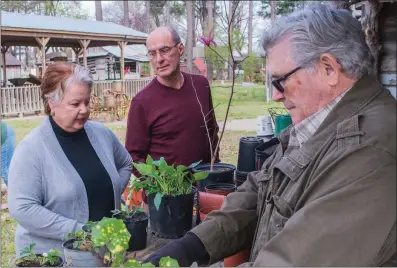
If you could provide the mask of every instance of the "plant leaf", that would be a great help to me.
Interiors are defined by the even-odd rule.
[[[149,262],[147,263],[145,263],[140,266],[144,267],[154,267],[156,266]]]
[[[187,169],[189,168],[183,165],[179,165],[178,164],[177,169],[178,172],[182,172],[186,170]]]
[[[147,165],[153,165],[152,162],[153,164],[153,160],[151,156],[149,155],[147,155],[146,162]]]
[[[122,267],[139,267],[143,266],[136,260],[134,259],[130,259],[128,260],[122,264]]]
[[[162,267],[180,267],[178,261],[168,256],[166,257],[162,257],[159,262],[159,266]]]
[[[201,163],[201,159],[200,161],[193,163],[187,167],[189,168],[190,169],[191,169],[197,166]]]
[[[208,177],[208,172],[197,172],[193,174],[194,177],[196,181],[198,181],[204,179]]]
[[[133,163],[133,165],[138,171],[142,176],[146,176],[152,173],[153,173],[153,169],[154,169],[152,165],[148,165],[143,163]]]
[[[157,210],[159,210],[159,209],[163,195],[162,193],[157,192],[154,200],[154,204]]]

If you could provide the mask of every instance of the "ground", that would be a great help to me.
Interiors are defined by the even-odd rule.
[[[267,109],[271,107],[280,107],[280,104],[265,102],[265,91],[262,85],[256,86],[244,87],[240,85],[235,88],[232,105],[228,120],[237,119],[251,119],[259,116],[268,114]],[[14,240],[14,234],[16,226],[16,221],[10,218],[7,209],[1,212],[1,267],[10,266],[15,255]],[[239,139],[243,136],[255,135],[255,131],[234,131],[226,130],[221,145],[220,157],[223,162],[230,163],[236,165],[238,152]],[[223,121],[226,110],[226,105],[230,88],[226,88],[222,87],[218,84],[212,84],[211,87],[216,116],[218,121]],[[31,118],[20,120],[9,120],[8,123],[15,129],[17,144],[34,128],[40,124],[42,117]],[[111,123],[106,125],[112,130],[124,145],[125,142],[126,125],[122,122],[118,124]],[[7,202],[7,196],[1,196],[2,204]]]

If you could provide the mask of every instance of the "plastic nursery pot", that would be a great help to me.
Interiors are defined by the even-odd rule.
[[[233,184],[234,174],[234,172],[236,168],[234,165],[223,163],[215,163],[214,166],[213,171],[210,171],[210,164],[201,164],[194,168],[193,171],[196,172],[204,171],[209,173],[209,175],[204,179],[197,182],[198,191],[205,192],[205,186],[210,185],[208,184],[224,183],[228,183]]]
[[[224,259],[224,267],[236,267],[242,264],[249,261],[250,251],[251,250],[247,249],[242,251],[232,256],[228,257]]]
[[[263,143],[263,139],[260,138],[255,136],[249,136],[245,137],[241,137],[240,140],[239,146],[238,159],[237,170],[246,172],[250,172],[256,170],[255,159],[255,148],[261,144]]]
[[[207,215],[211,212],[215,210],[219,210],[219,208],[217,207],[204,207],[199,210],[200,220],[203,221],[204,221]]]
[[[244,172],[236,170],[235,180],[235,184],[237,188],[238,187],[242,185],[246,180],[248,175],[248,172]]]
[[[129,242],[129,246],[128,251],[132,251],[141,250],[145,249],[147,245],[147,232],[149,215],[144,212],[136,212],[132,217],[125,220],[124,221],[125,224],[127,229],[131,235]]]
[[[261,169],[263,164],[267,158],[273,154],[279,142],[278,138],[272,138],[272,139],[256,147],[255,150],[256,170],[260,170]]]
[[[49,263],[45,263],[44,265],[40,265],[39,263],[28,262],[16,263],[14,264],[18,267],[62,267],[64,263],[63,259],[60,257],[58,257],[58,261],[53,265],[52,265]],[[36,254],[36,256],[42,256],[42,254]]]
[[[76,249],[73,249],[72,245],[75,239],[71,239],[66,241],[62,245],[64,250],[65,266],[80,267],[103,267],[104,265],[98,257],[94,255],[91,251],[84,251]],[[105,253],[103,252],[102,256]]]
[[[216,184],[211,184],[206,186],[205,189],[206,192],[209,193],[221,195],[227,196],[230,193],[235,191],[236,190],[236,186],[234,184],[224,183],[220,183]]]
[[[218,210],[220,209],[226,197],[227,196],[214,194],[203,192],[199,192],[199,201],[198,205],[199,209],[206,208],[212,208]]]
[[[181,237],[187,233],[192,228],[193,212],[194,196],[197,190],[195,187],[192,187],[192,193],[188,194],[175,196],[165,195],[162,198],[158,210],[154,204],[155,194],[148,195],[148,200],[150,220],[150,231],[158,237],[165,238],[176,238]]]

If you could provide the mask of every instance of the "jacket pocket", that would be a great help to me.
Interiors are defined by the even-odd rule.
[[[283,230],[284,227],[286,223],[292,215],[293,211],[289,204],[283,199],[281,197],[277,196],[272,196],[271,198],[273,202],[273,208],[270,219],[269,225],[269,229],[270,239],[276,235],[278,233]]]
[[[263,171],[261,171],[261,175],[258,179],[258,190],[257,209],[257,216],[259,217],[262,213],[262,211],[264,207],[267,195],[270,178],[270,173]]]

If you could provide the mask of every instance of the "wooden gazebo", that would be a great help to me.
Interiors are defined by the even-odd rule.
[[[124,48],[127,44],[145,44],[148,35],[124,26],[108,22],[77,19],[28,14],[12,13],[1,11],[1,52],[3,55],[3,66],[6,66],[5,60],[4,56],[10,46],[38,46],[41,50],[42,73],[44,73],[46,66],[46,62],[45,55],[50,47],[71,47],[77,56],[83,54],[83,63],[86,68],[87,64],[87,47],[96,47],[109,46],[118,44],[121,51],[121,69],[124,69]],[[6,68],[3,68],[4,77],[6,78]],[[124,72],[121,72],[122,76],[124,80]]]

